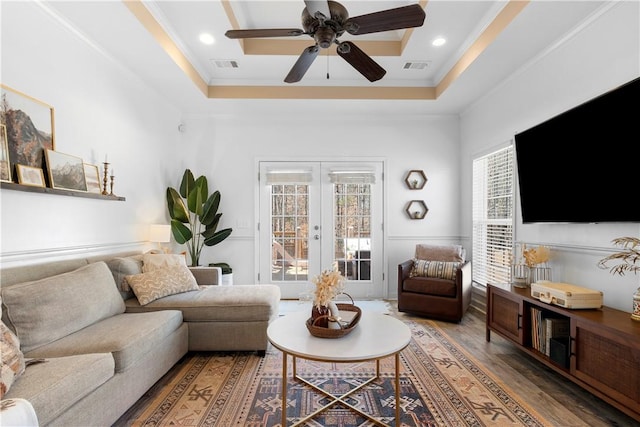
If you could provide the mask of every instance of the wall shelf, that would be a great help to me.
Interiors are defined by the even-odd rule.
[[[410,219],[424,219],[428,211],[428,207],[423,200],[411,200],[407,205],[405,211]]]
[[[4,189],[27,192],[68,196],[106,200],[115,201],[126,201],[125,197],[98,194],[79,191],[56,189],[45,187],[28,186],[15,183],[4,182],[0,182],[0,189]]]
[[[410,170],[407,174],[405,178],[405,182],[408,188],[412,190],[419,190],[423,188],[427,182],[427,178],[423,170]]]

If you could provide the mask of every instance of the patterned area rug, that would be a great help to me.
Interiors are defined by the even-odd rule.
[[[381,359],[379,378],[349,396],[347,402],[385,424],[392,426],[544,426],[549,424],[521,401],[509,388],[483,369],[470,355],[453,343],[435,323],[427,320],[418,323],[405,319],[412,332],[412,339],[408,347],[401,352],[400,390],[401,422],[395,421],[394,357]],[[254,427],[281,426],[281,398],[282,354],[271,346],[263,359],[252,353],[192,353],[168,382],[150,392],[154,397],[150,404],[138,409],[133,426],[239,426]],[[340,395],[375,375],[375,362],[331,364],[298,359],[297,370],[299,375],[331,394]],[[326,396],[291,378],[291,371],[288,380],[287,425],[293,425],[327,403]],[[339,403],[302,424],[306,426],[339,427],[371,426],[376,424]]]

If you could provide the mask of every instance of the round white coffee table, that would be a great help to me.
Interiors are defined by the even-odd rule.
[[[388,315],[363,311],[359,323],[348,335],[338,338],[320,338],[312,336],[308,330],[305,323],[310,316],[310,312],[302,311],[283,316],[273,321],[267,329],[267,335],[271,344],[283,353],[282,384],[282,426],[287,427],[286,409],[287,399],[288,355],[292,356],[293,378],[306,384],[331,399],[329,403],[293,425],[299,425],[339,402],[377,424],[385,426],[382,422],[363,412],[344,400],[348,395],[365,386],[379,377],[380,359],[395,355],[395,379],[396,423],[400,418],[399,391],[399,354],[410,343],[411,333],[409,327],[399,320]],[[322,362],[346,363],[376,360],[376,375],[341,396],[334,396],[296,374],[296,361],[297,357]]]

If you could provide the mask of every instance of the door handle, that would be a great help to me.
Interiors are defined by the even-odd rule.
[[[314,238],[315,240],[319,240],[320,238],[321,237],[317,234],[313,236],[315,237]]]

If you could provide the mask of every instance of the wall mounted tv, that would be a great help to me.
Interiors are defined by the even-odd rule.
[[[577,223],[640,222],[640,210],[637,205],[640,195],[640,77],[633,80],[514,136],[521,210],[523,223]]]

